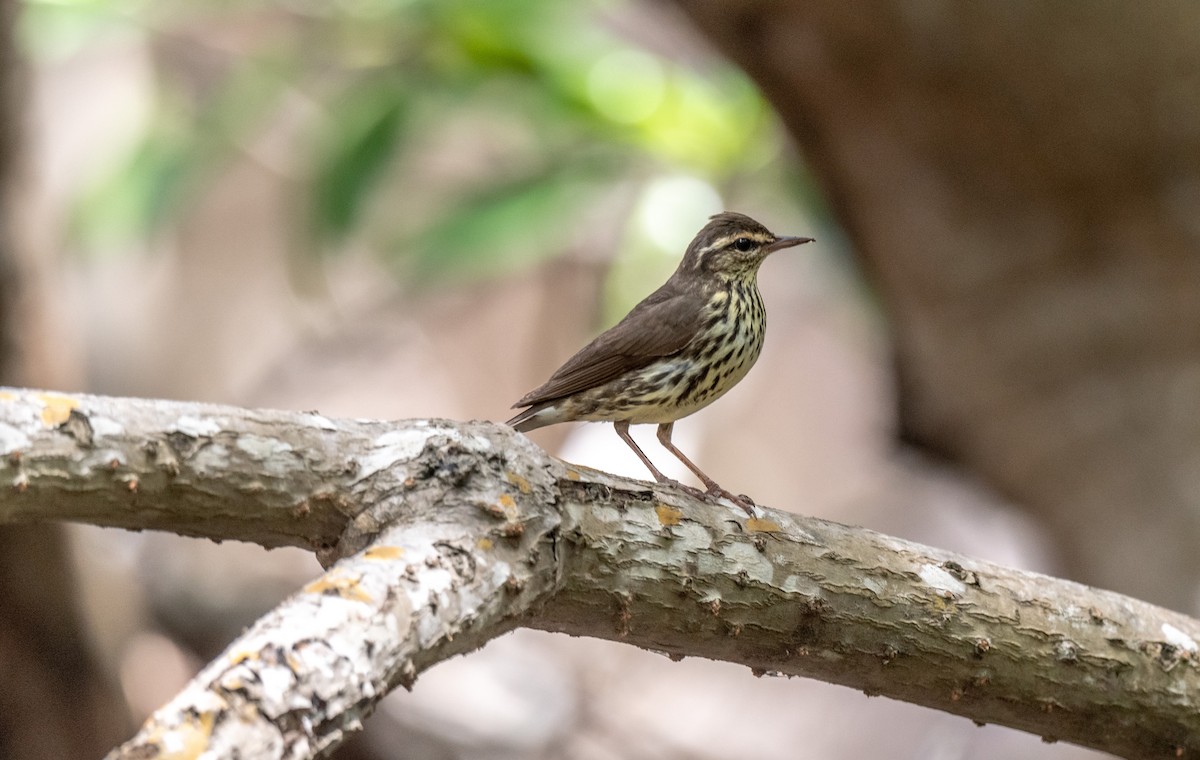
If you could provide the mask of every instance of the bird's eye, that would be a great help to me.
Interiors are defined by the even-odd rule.
[[[756,247],[754,242],[751,239],[743,237],[744,238],[738,238],[733,244],[736,249],[741,252],[748,252],[752,250]]]

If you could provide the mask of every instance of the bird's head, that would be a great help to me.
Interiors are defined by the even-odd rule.
[[[725,212],[712,216],[691,242],[679,267],[679,274],[701,276],[732,280],[754,277],[760,264],[773,251],[810,242],[814,239],[805,237],[776,236],[760,223],[745,215],[733,212]]]

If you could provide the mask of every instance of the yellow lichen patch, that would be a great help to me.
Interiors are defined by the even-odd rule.
[[[479,549],[485,551],[491,550],[494,546],[494,542],[489,538],[484,537],[479,539],[476,544]]]
[[[11,392],[7,391],[0,391],[0,401],[6,402],[15,400],[17,398],[16,395]]]
[[[405,550],[401,547],[395,546],[378,546],[368,549],[364,554],[365,559],[380,560],[393,560],[398,559],[403,556]]]
[[[519,512],[514,498],[508,494],[501,494],[498,500],[500,509],[507,519],[512,520],[517,519]]]
[[[526,494],[531,493],[531,486],[526,478],[518,474],[511,472],[507,472],[506,475],[508,482],[516,486],[521,493]]]
[[[775,521],[763,518],[756,518],[752,517],[746,520],[745,529],[749,532],[776,533],[782,530],[781,526]]]
[[[231,665],[238,665],[244,662],[258,659],[260,655],[258,651],[240,651],[234,653],[231,657]]]
[[[683,517],[683,513],[680,509],[663,504],[658,504],[655,509],[657,515],[660,523],[664,526],[671,526],[678,525]]]
[[[79,406],[78,400],[70,397],[52,394],[40,394],[36,397],[43,401],[44,406],[42,410],[41,417],[44,424],[49,427],[60,425],[69,419],[71,411]]]
[[[344,599],[368,603],[372,601],[372,597],[361,587],[359,579],[342,576],[327,575],[303,587],[305,592],[317,594],[336,595]]]
[[[169,728],[160,730],[152,740],[162,752],[156,756],[161,760],[197,760],[207,751],[215,719],[214,713],[207,711],[199,715],[189,715],[183,724]]]
[[[579,472],[573,469],[567,469],[565,473],[568,480],[574,481],[578,481],[582,478]]]
[[[953,612],[957,610],[957,606],[952,599],[948,599],[940,594],[935,594],[927,599],[927,606],[941,613]]]

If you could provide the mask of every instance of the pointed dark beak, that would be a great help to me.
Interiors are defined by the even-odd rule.
[[[766,246],[766,251],[769,253],[782,249],[800,245],[805,243],[814,242],[814,238],[804,237],[784,236],[778,238],[774,241]]]

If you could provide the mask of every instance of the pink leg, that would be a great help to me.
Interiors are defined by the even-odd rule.
[[[705,484],[708,494],[714,496],[723,496],[741,507],[754,517],[753,501],[745,497],[735,495],[724,489],[707,475],[672,443],[673,422],[660,424],[658,428],[657,437],[661,444],[678,459]]]
[[[650,471],[658,483],[675,483],[675,481],[669,478],[656,468],[655,466],[635,442],[629,434],[629,422],[625,421],[614,422],[614,427],[617,433],[626,444],[630,446],[642,462]]]

